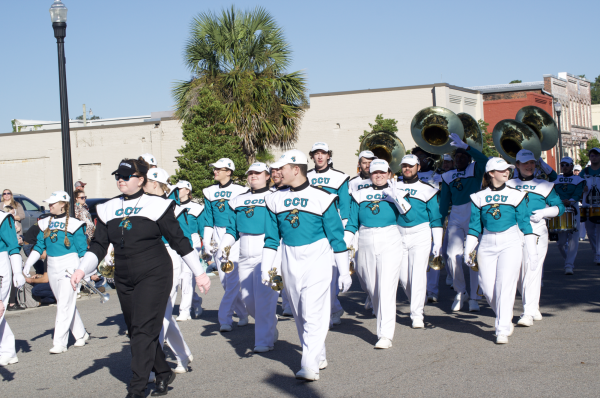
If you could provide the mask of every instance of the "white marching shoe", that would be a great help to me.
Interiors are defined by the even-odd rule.
[[[311,381],[315,381],[319,380],[319,374],[318,374],[307,368],[303,368],[298,372],[295,374],[296,379]]]
[[[508,336],[502,335],[498,335],[496,340],[496,344],[507,344],[508,342]]]
[[[248,325],[248,315],[242,318],[239,318],[237,326],[240,327],[242,327]]]
[[[294,316],[293,315],[292,311],[290,307],[287,307],[283,309],[282,315],[288,317]]]
[[[325,360],[321,360],[319,363],[319,369],[321,370],[325,369],[328,365],[328,363],[326,359]]]
[[[60,354],[66,352],[67,352],[67,347],[58,346],[54,346],[48,351],[52,354]]]
[[[377,349],[384,349],[391,348],[392,346],[392,342],[390,339],[383,337],[381,337],[374,347]]]
[[[460,311],[467,302],[468,302],[469,298],[468,294],[465,292],[463,293],[459,293],[456,295],[453,303],[451,309],[454,312]]]
[[[89,340],[90,337],[88,333],[86,332],[84,336],[81,339],[77,339],[75,343],[74,342],[74,347],[82,347],[86,345],[86,341]]]
[[[12,364],[18,363],[18,359],[17,356],[13,357],[3,356],[1,357],[0,358],[0,366],[6,366]]]
[[[534,316],[533,315],[533,320],[536,321],[541,321],[543,318],[541,312],[538,310]]]
[[[177,322],[181,322],[190,320],[192,319],[190,315],[188,314],[180,314],[176,319]]]
[[[365,310],[372,309],[373,307],[372,301],[369,295],[367,295],[364,306]]]
[[[258,346],[254,347],[254,353],[263,353],[268,352],[274,349],[274,347],[262,346]]]
[[[529,315],[522,315],[519,320],[518,323],[518,325],[528,327],[533,326],[533,317]]]
[[[334,325],[340,325],[341,323],[341,318],[344,313],[344,311],[343,309],[336,312],[331,315],[331,323]]]
[[[232,330],[232,326],[227,324],[224,324],[220,326],[220,332],[231,332]]]
[[[480,311],[480,307],[476,300],[470,299],[468,303],[469,305],[469,311],[472,312],[478,312]]]
[[[510,330],[508,334],[508,337],[512,336],[514,332],[515,328],[514,323],[513,325],[511,321],[510,328]]]
[[[447,274],[447,276],[445,282],[447,286],[452,286],[453,282],[453,278],[449,275],[451,274]]]
[[[177,367],[172,371],[177,374],[182,374],[188,372],[188,368],[189,362],[191,362],[190,358],[192,359],[194,358],[190,355],[187,360],[188,361],[177,361]]]
[[[424,323],[422,319],[414,319],[412,323],[412,328],[415,329],[423,329],[425,328]]]
[[[430,303],[438,302],[438,296],[433,293],[428,293],[427,296],[427,302]]]

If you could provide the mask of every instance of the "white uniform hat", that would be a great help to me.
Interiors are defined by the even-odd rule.
[[[376,157],[372,151],[365,150],[367,151],[364,151],[360,152],[359,157],[359,162],[361,158],[374,159],[378,159],[377,156]]]
[[[370,173],[377,171],[389,172],[389,166],[388,162],[382,159],[376,159],[371,162],[370,167]]]
[[[168,184],[169,174],[164,169],[160,168],[153,168],[148,171],[147,176],[149,180],[156,181],[160,183],[167,184]]]
[[[222,158],[217,161],[217,162],[209,164],[210,167],[219,168],[227,168],[233,171],[235,171],[235,167],[234,163],[231,159],[227,158]]]
[[[261,172],[265,171],[268,173],[270,172],[269,168],[265,163],[259,162],[254,162],[249,168],[246,173],[247,174],[251,171]]]
[[[563,157],[560,161],[560,163],[564,163],[573,164],[574,162],[572,158],[570,157]]]
[[[401,161],[401,164],[408,164],[411,166],[413,166],[419,163],[419,160],[417,156],[412,154],[408,154],[403,157]]]
[[[192,190],[192,185],[187,181],[183,180],[179,180],[177,184],[176,183],[175,188],[185,188],[189,189],[190,193]]]
[[[452,156],[448,154],[444,154],[443,157],[443,161],[453,161],[453,160]]]
[[[141,156],[149,165],[153,166],[157,166],[156,158],[151,154],[149,153],[146,153],[141,155]]]
[[[578,170],[580,171],[582,170],[582,166],[578,164],[574,166],[574,170]]]
[[[516,156],[516,160],[522,163],[529,162],[527,161],[533,160],[537,160],[534,155],[532,151],[525,149],[523,149],[518,152]]]
[[[512,165],[507,163],[504,159],[497,157],[493,157],[487,162],[486,167],[486,173],[492,171],[503,171],[509,169],[513,169],[516,167]]]
[[[44,202],[51,204],[61,201],[69,202],[70,201],[70,197],[67,192],[63,191],[54,191],[48,199],[44,200]]]
[[[317,142],[315,143],[314,143],[310,152],[313,152],[317,150],[322,150],[326,152],[329,152],[329,148],[327,143],[321,142]]]
[[[269,167],[271,172],[274,169],[279,169],[285,165],[285,164],[281,162],[278,160],[279,161],[272,163]]]
[[[284,165],[289,164],[308,165],[308,159],[304,153],[296,149],[285,152],[276,163],[282,165],[278,167],[283,167]]]

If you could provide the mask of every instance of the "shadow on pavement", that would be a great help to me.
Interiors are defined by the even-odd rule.
[[[273,374],[262,381],[271,385],[281,391],[281,393],[287,396],[306,398],[319,397],[322,396],[316,391],[312,385],[313,382],[309,382],[297,380],[293,375]]]
[[[117,325],[119,328],[118,334],[122,335],[126,335],[127,327],[122,313],[119,313],[119,314],[111,316],[108,317],[101,322],[96,325],[101,326],[108,326]]]
[[[89,367],[81,372],[73,376],[73,379],[77,380],[83,377],[94,373],[104,368],[108,368],[111,375],[118,380],[127,385],[132,376],[132,373],[130,367],[131,357],[128,340],[127,342],[122,343],[121,350],[117,352],[110,353],[102,358],[95,359],[93,364]],[[106,382],[110,384],[110,380]]]

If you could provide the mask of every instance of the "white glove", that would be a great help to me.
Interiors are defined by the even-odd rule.
[[[344,228],[345,228],[348,222],[348,219],[343,219],[342,222]]]
[[[350,247],[353,243],[354,238],[355,234],[349,231],[344,231],[344,241],[346,245],[346,247]]]
[[[22,269],[23,263],[22,258],[20,254],[14,254],[10,256],[10,260],[13,273],[13,282],[15,287],[18,288],[22,287],[26,283],[25,279],[23,275],[23,267]]]
[[[524,239],[525,241],[525,245],[527,252],[529,264],[529,268],[532,272],[536,270],[539,264],[537,250],[537,236],[533,234],[528,234],[530,235],[525,235]]]
[[[339,286],[340,293],[344,293],[348,291],[351,287],[352,283],[352,279],[350,275],[340,275],[338,281],[338,288]]]
[[[464,254],[464,261],[466,265],[471,266],[473,265],[473,262],[470,257],[470,253],[474,251],[477,246],[478,242],[478,238],[472,235],[467,235],[465,243]]]
[[[431,252],[432,256],[437,258],[440,254],[441,249],[442,245],[443,235],[443,228],[432,228],[433,246]]]
[[[194,249],[196,249],[196,251],[200,251],[200,249],[202,245],[201,239],[198,233],[193,233],[191,236]]]
[[[191,252],[181,258],[190,269],[196,278],[197,277],[203,275],[205,271],[201,264],[198,256],[196,251],[192,250]],[[210,288],[210,283],[209,286]]]
[[[387,187],[382,191],[387,195],[384,200],[394,203],[400,214],[406,214],[411,209],[411,205],[405,198],[408,194],[408,192],[401,190],[397,190],[395,187],[396,184],[394,180],[394,188],[389,188],[392,189],[391,195],[386,193]]]
[[[268,273],[275,266],[275,260],[277,256],[277,250],[264,247],[263,252],[261,266],[261,280],[264,285],[271,287],[272,283],[270,281],[270,277]],[[282,270],[278,269],[277,271],[279,275]]]
[[[453,141],[449,144],[452,146],[466,150],[468,148],[468,144],[467,144],[461,140],[459,136],[455,133],[454,133],[450,135],[450,139]]]
[[[398,179],[394,178],[392,179],[387,181],[388,187],[384,188],[383,190],[383,194],[394,199],[395,199],[398,191],[397,190],[397,180]]]
[[[211,243],[214,229],[211,227],[205,227],[203,237],[204,235],[203,241],[205,245],[205,250],[210,253],[214,255],[216,250],[210,246]]]
[[[343,293],[347,292],[350,288],[352,284],[352,279],[349,273],[349,251],[343,251],[345,252],[334,253],[335,262],[339,273],[338,286],[341,292]]]
[[[31,277],[30,273],[29,273],[32,266],[41,258],[41,254],[35,250],[31,250],[30,256],[28,258],[25,264],[23,269],[23,273],[29,277]]]
[[[543,209],[537,210],[532,212],[532,215],[530,217],[530,221],[535,223],[539,222],[545,218],[552,218],[558,215],[560,209],[556,206],[551,206],[553,207],[548,207]]]
[[[540,157],[539,159],[540,167],[547,175],[550,175],[552,173],[553,169]]]
[[[94,253],[87,251],[84,257],[80,259],[80,263],[78,269],[84,272],[84,276],[89,274],[95,271],[98,265],[99,261]],[[83,277],[83,276],[77,281],[78,283]],[[73,277],[72,280],[73,282]]]
[[[227,261],[226,260],[226,255],[224,252],[224,248],[228,246],[231,248],[234,244],[235,242],[235,238],[231,235],[227,233],[228,234],[225,234],[221,240],[218,250],[217,249],[215,258],[219,260],[219,262]]]

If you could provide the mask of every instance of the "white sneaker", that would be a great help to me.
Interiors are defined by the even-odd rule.
[[[478,304],[476,300],[470,299],[468,303],[469,305],[469,311],[472,312],[479,312],[480,310],[479,304]]]
[[[264,353],[270,351],[274,349],[274,347],[261,346],[257,346],[255,347],[254,348],[254,352],[257,353]]]
[[[573,275],[574,273],[573,267],[565,267],[565,269],[564,274],[567,275]]]
[[[504,335],[499,335],[496,340],[496,344],[507,344],[508,342],[508,337]]]
[[[533,315],[533,320],[536,321],[541,321],[543,318],[541,312],[538,310],[534,316]]]
[[[188,314],[180,314],[176,319],[177,322],[181,322],[190,320],[192,319],[190,315]]]
[[[288,308],[284,308],[282,314],[284,316],[289,317],[293,316],[293,314],[291,308],[287,307]]]
[[[232,330],[232,326],[227,324],[224,324],[220,326],[220,332],[231,332]]]
[[[469,299],[469,295],[465,292],[463,293],[459,293],[456,295],[453,303],[451,309],[453,312],[460,311],[465,304],[466,304]]]
[[[412,323],[412,328],[415,329],[424,329],[424,323],[422,319],[414,319]]]
[[[68,351],[66,347],[58,346],[54,346],[48,351],[52,354],[60,354]]]
[[[193,358],[194,359],[192,354],[190,354],[188,358],[188,362],[190,363],[193,362]]]
[[[196,305],[192,305],[193,310],[195,318],[199,318],[203,312],[203,309],[201,305],[202,303],[202,298],[200,298],[200,302]]]
[[[249,321],[248,316],[248,315],[243,318],[239,318],[237,326],[240,327],[247,326]]]
[[[75,347],[81,347],[85,346],[87,340],[89,340],[90,335],[86,332],[84,336],[80,339],[76,340],[76,341],[74,344]]]
[[[331,315],[331,323],[334,325],[340,325],[341,323],[341,317],[344,313],[344,311],[343,309],[336,312]]]
[[[273,342],[274,344],[277,340],[278,342],[279,336],[279,332],[277,328],[276,329]]]
[[[188,358],[188,363],[184,364],[186,365],[184,366],[183,362],[177,361],[177,367],[172,371],[177,374],[182,374],[187,372],[188,370],[188,366],[189,360]]]
[[[434,302],[438,302],[438,298],[435,294],[431,293],[428,293],[427,298],[427,302],[430,303]]]
[[[318,374],[307,368],[303,368],[295,375],[296,379],[311,381],[315,381],[319,380],[319,374]]]
[[[13,357],[3,356],[1,357],[0,358],[0,366],[6,366],[12,364],[18,363],[18,359],[17,356]]]
[[[509,337],[513,335],[515,328],[514,323],[513,325],[511,321],[510,328],[510,330],[507,336]]]
[[[373,307],[372,301],[369,295],[367,295],[367,298],[365,302],[364,307],[366,310],[374,308]]]
[[[325,369],[328,365],[328,363],[326,359],[319,362],[319,369],[321,370]]]
[[[390,339],[383,337],[381,337],[374,347],[377,349],[384,349],[391,348],[392,346],[392,342]]]
[[[447,286],[452,286],[453,282],[453,279],[450,274],[447,274],[447,276],[445,282]]]
[[[528,327],[533,326],[533,317],[529,315],[522,315],[519,320],[518,323],[518,325]]]

